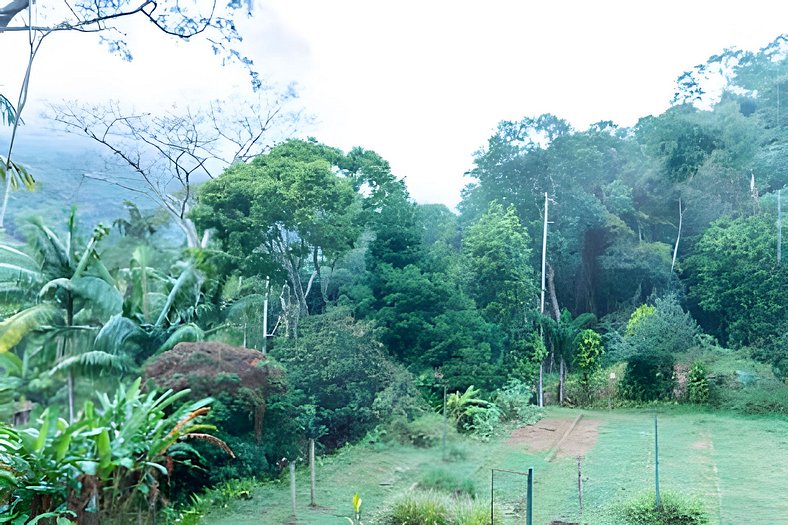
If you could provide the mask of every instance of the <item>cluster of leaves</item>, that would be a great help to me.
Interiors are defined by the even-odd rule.
[[[71,423],[57,416],[56,410],[48,409],[43,412],[35,425],[24,429],[17,429],[4,424],[0,425],[0,489],[4,500],[13,502],[4,511],[7,517],[25,519],[58,515],[82,520],[85,514],[91,514],[102,520],[123,522],[127,513],[154,512],[162,502],[163,479],[171,473],[175,462],[190,464],[194,456],[192,447],[186,442],[190,439],[207,440],[222,448],[232,457],[232,452],[225,444],[210,434],[216,428],[201,421],[209,410],[210,398],[194,402],[183,402],[189,391],[142,392],[138,378],[129,388],[120,387],[111,397],[105,394],[99,395],[98,405],[86,402],[78,418]]]
[[[628,322],[623,336],[616,333],[610,335],[614,355],[628,363],[625,377],[621,385],[629,398],[640,400],[650,400],[667,398],[672,395],[674,383],[674,365],[676,357],[698,344],[699,327],[689,313],[683,310],[677,299],[673,295],[664,298],[657,299],[654,306],[635,310]]]

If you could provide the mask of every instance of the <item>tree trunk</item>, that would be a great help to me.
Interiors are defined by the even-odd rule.
[[[553,315],[556,320],[560,322],[561,315],[555,287],[554,282],[555,273],[553,268],[551,264],[547,262],[547,285],[550,297],[551,305],[553,311]]]
[[[565,361],[562,355],[560,359],[559,374],[559,406],[563,406],[564,398],[564,388],[565,366]]]
[[[4,229],[4,222],[6,213],[11,190],[11,175],[8,170],[6,165],[6,180],[5,189],[2,202],[2,206],[0,208],[0,230]]]

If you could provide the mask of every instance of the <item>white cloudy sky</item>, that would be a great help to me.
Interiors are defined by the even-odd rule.
[[[483,1],[258,0],[253,18],[239,24],[245,40],[241,50],[254,58],[266,79],[275,83],[298,82],[304,107],[318,119],[309,133],[326,143],[347,149],[355,145],[375,150],[390,161],[396,174],[404,178],[417,201],[456,204],[475,150],[482,146],[498,121],[550,112],[569,120],[577,129],[603,119],[630,126],[641,116],[664,112],[674,91],[674,81],[680,73],[726,47],[760,48],[788,29],[788,3],[769,1],[602,1]],[[129,43],[136,60],[129,64],[109,55],[92,35],[54,35],[42,48],[34,68],[28,117],[43,111],[45,100],[118,98],[144,109],[174,102],[198,104],[212,98],[243,95],[249,82],[240,69],[221,66],[204,43],[174,43],[145,25],[130,26]],[[14,99],[24,68],[24,34],[0,35],[0,92]]]

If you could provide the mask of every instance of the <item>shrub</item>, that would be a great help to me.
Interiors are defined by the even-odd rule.
[[[415,392],[408,384],[410,376],[390,360],[384,348],[376,338],[371,324],[354,320],[349,309],[334,307],[319,315],[311,315],[300,323],[298,340],[292,339],[281,342],[272,352],[286,368],[289,385],[293,392],[287,401],[292,407],[314,406],[314,413],[308,416],[306,424],[317,433],[322,445],[331,450],[361,437],[384,419],[393,414],[410,415]],[[390,402],[387,411],[382,412],[382,404],[387,398]],[[409,393],[402,397],[396,396],[397,391]]]
[[[788,415],[788,389],[784,384],[777,381],[767,382],[765,381],[756,385],[738,388],[721,388],[717,390],[720,406],[750,414],[779,414]]]
[[[440,494],[433,492],[410,493],[400,497],[390,508],[386,515],[379,521],[383,525],[421,525],[425,524],[440,525],[450,525],[449,516],[449,508],[446,504],[446,499]]]
[[[489,524],[489,507],[466,496],[456,497],[432,491],[424,492],[410,492],[399,496],[372,523],[383,525],[484,525]]]
[[[601,358],[604,353],[604,349],[601,336],[593,330],[587,329],[579,333],[577,337],[577,353],[575,358],[575,362],[582,372],[582,376],[581,383],[583,387],[583,396],[585,403],[590,403],[592,399],[592,376],[600,367]]]
[[[495,405],[501,410],[501,419],[504,421],[515,421],[530,424],[537,421],[541,418],[541,411],[531,402],[534,396],[531,386],[520,381],[516,380],[510,380],[503,388],[497,391],[494,396]]]
[[[662,510],[657,510],[655,506],[655,496],[653,492],[641,496],[625,504],[620,510],[621,517],[627,525],[704,525],[709,523],[709,518],[699,501],[693,498],[689,499],[676,494],[666,493],[661,496]]]
[[[501,412],[495,404],[479,397],[479,390],[472,385],[464,393],[456,392],[449,395],[447,399],[447,411],[450,417],[455,423],[458,430],[484,436],[490,435],[499,424]]]
[[[428,448],[439,445],[442,439],[444,422],[442,415],[434,413],[427,413],[411,421],[405,418],[397,418],[392,420],[385,426],[386,434],[389,438],[399,443],[413,446],[421,448]],[[451,437],[456,435],[456,431],[451,421],[447,421],[447,436]]]
[[[459,479],[453,474],[443,469],[431,469],[424,474],[418,484],[420,488],[450,493],[456,496],[465,495],[475,498],[476,492],[476,488],[474,482],[469,478]]]
[[[624,335],[617,338],[613,343],[615,356],[628,361],[627,371],[622,385],[622,394],[634,400],[645,401],[668,398],[672,395],[674,383],[673,375],[674,355],[685,352],[697,344],[700,332],[696,322],[684,311],[676,298],[671,296],[663,299],[657,299],[653,309],[640,308],[633,313]]]

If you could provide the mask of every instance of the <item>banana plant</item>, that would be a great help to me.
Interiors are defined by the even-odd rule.
[[[490,410],[498,410],[496,404],[479,397],[480,391],[471,384],[464,393],[455,392],[448,395],[446,406],[448,415],[453,419],[458,430],[472,430],[476,415]]]
[[[80,432],[86,425],[69,425],[66,420],[59,418],[56,411],[47,408],[42,414],[34,427],[19,430],[0,424],[0,494],[3,500],[13,502],[3,514],[26,523],[28,519],[50,517],[54,518],[72,516],[65,507],[66,498],[77,482],[75,475],[77,462],[84,451],[84,447],[74,446],[75,437],[79,440]]]
[[[160,500],[161,480],[170,473],[175,461],[194,453],[187,442],[191,440],[203,440],[222,448],[231,457],[235,457],[225,443],[212,435],[216,428],[203,422],[212,400],[186,401],[189,391],[143,392],[139,378],[128,387],[120,386],[113,395],[99,394],[97,403],[86,401],[77,421],[69,423],[50,408],[43,413],[36,426],[21,431],[0,423],[0,501],[17,501],[15,508],[5,510],[30,519],[46,516],[94,514],[95,522],[125,515],[140,508],[155,509]]]

